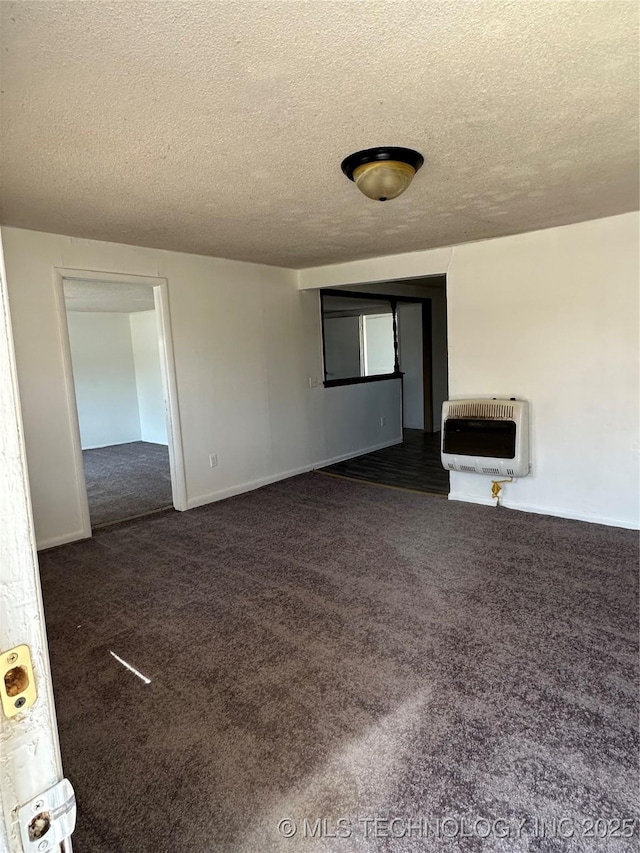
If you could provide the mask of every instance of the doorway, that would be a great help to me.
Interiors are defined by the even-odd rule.
[[[403,429],[408,430],[416,430],[433,433],[434,429],[432,382],[433,364],[432,341],[432,309],[430,300],[412,302],[404,301],[397,302],[399,365],[403,376],[402,415]]]
[[[401,430],[396,444],[349,458],[322,469],[326,473],[392,486],[446,495],[449,491],[449,473],[442,466],[440,456],[440,437],[442,403],[448,398],[448,376],[446,322],[446,276],[435,276],[419,279],[331,288],[321,291],[321,310],[323,321],[325,366],[336,353],[332,324],[346,321],[334,319],[347,313],[359,316],[366,329],[368,322],[372,327],[371,341],[375,343],[374,354],[379,360],[386,356],[385,367],[372,371],[381,379],[393,375],[401,381]],[[385,314],[380,313],[380,299],[388,305]],[[368,335],[365,335],[361,351],[366,355]],[[393,347],[397,349],[394,367]]]
[[[186,509],[186,499],[179,423],[177,411],[166,280],[151,277],[129,276],[74,270],[57,270],[63,346],[67,363],[67,394],[73,426],[78,492],[83,509],[83,528],[87,537],[97,527],[172,508]]]

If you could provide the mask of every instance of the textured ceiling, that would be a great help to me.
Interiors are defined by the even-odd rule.
[[[107,282],[76,280],[65,280],[64,285],[65,308],[69,311],[123,313],[130,313],[154,309],[153,287],[146,285],[115,282]]]
[[[421,249],[525,231],[628,211],[638,206],[638,6],[635,0],[545,1],[335,0],[191,0],[187,2],[5,2],[0,3],[2,19],[2,223],[38,230],[297,267]],[[339,170],[342,158],[355,150],[384,144],[414,147],[425,155],[425,164],[405,196],[384,204],[365,199]]]

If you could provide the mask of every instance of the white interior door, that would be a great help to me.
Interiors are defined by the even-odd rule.
[[[0,818],[0,850],[22,851],[21,826],[18,809],[62,781],[62,770],[34,532],[16,372],[2,248],[0,240],[0,463],[0,515],[3,531],[0,546],[0,581],[5,592],[0,598],[0,677],[5,688],[7,707],[0,711],[0,737],[2,757],[0,764],[0,791],[2,811]],[[34,692],[22,705],[23,693],[7,689],[5,675],[14,681],[14,670],[28,681],[27,686],[17,681],[15,688],[35,689],[35,701],[30,705]],[[21,665],[22,657],[16,662],[10,651],[26,645],[32,669]],[[66,850],[71,851],[71,844],[66,841]]]

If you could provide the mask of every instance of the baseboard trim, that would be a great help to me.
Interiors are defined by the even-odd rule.
[[[187,504],[187,509],[191,509],[251,491],[294,476],[311,471],[316,466],[304,466],[299,468],[293,469],[283,472],[233,486],[214,492],[188,499]]]
[[[144,440],[139,438],[137,439],[131,439],[126,441],[112,442],[107,444],[103,444],[86,446],[82,446],[81,450],[101,449],[109,447],[113,447],[133,443],[138,443]]]
[[[168,443],[164,441],[155,441],[144,438],[137,439],[134,439],[123,442],[87,446],[80,448],[83,450],[100,449],[134,443],[148,443],[168,447]]]
[[[214,492],[187,499],[187,509],[191,509],[241,494],[305,473],[362,455],[401,443],[402,439],[398,438],[363,449],[327,459],[258,479],[233,486]]]
[[[82,529],[77,531],[59,536],[50,538],[36,543],[37,550],[38,552],[47,550],[76,541],[84,539],[91,538],[91,533]]]
[[[640,523],[594,515],[569,511],[552,507],[545,507],[529,504],[524,504],[504,500],[501,504],[504,508],[524,512],[597,524],[608,526],[634,530],[640,529]],[[495,501],[488,497],[471,496],[461,493],[449,492],[449,500],[489,506],[495,506]]]
[[[465,502],[488,506],[495,506],[495,501],[490,498],[486,497],[472,496],[450,491],[447,499],[454,501]]]

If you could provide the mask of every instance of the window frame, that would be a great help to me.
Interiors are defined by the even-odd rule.
[[[323,383],[324,387],[333,387],[396,379],[402,377],[402,373],[399,368],[399,353],[397,315],[397,304],[398,298],[379,294],[354,292],[335,288],[324,288],[319,290],[320,298],[320,314],[322,341]],[[381,302],[389,302],[393,319],[394,372],[365,376],[363,375],[337,379],[327,379],[324,301],[324,296],[366,299],[370,301],[373,297]]]

